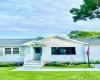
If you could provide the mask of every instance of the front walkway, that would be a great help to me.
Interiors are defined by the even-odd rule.
[[[62,68],[64,69],[60,68],[56,68],[58,69],[52,68],[53,69],[50,68],[46,69],[38,68],[31,66],[22,66],[24,67],[20,67],[13,70],[11,71],[100,71],[100,68],[95,67],[97,68]],[[94,65],[94,64],[93,63],[93,65]],[[99,65],[100,67],[100,64]]]

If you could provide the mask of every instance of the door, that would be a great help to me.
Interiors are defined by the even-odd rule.
[[[34,60],[40,60],[41,58],[42,52],[42,48],[40,47],[34,47],[34,52],[35,50],[34,56]]]

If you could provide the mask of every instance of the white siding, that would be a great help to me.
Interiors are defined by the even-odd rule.
[[[3,47],[0,47],[0,56],[3,56]]]
[[[26,47],[25,48],[24,52],[26,56],[28,54],[31,53],[30,47],[28,46]]]
[[[43,42],[47,44],[48,45],[42,48],[43,49],[42,54],[42,62],[47,61],[56,61],[67,62],[71,61],[80,62],[85,62],[86,61],[85,56],[85,49],[84,45],[76,43],[69,41],[62,40],[63,39],[61,39],[54,38],[50,39],[46,41]],[[76,55],[52,55],[51,52],[51,47],[75,47],[76,49]]]
[[[23,62],[24,60],[24,56],[20,54],[24,54],[24,47],[19,47],[20,51],[19,49],[19,54],[13,54],[13,51],[12,54],[5,54],[5,48],[7,47],[0,47],[0,62]],[[13,48],[12,46],[11,48]],[[9,48],[10,48],[10,47],[9,46]]]
[[[100,45],[90,45],[90,61],[100,61]]]
[[[23,62],[24,60],[24,56],[14,55],[2,55],[4,56],[0,56],[0,62]]]
[[[25,47],[19,47],[19,52],[20,56],[24,56],[24,53]]]

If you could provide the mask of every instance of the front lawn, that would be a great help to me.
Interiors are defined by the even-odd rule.
[[[88,64],[79,64],[75,65],[71,65],[63,66],[64,65],[60,66],[62,65],[58,66],[53,66],[55,65],[48,66],[44,66],[41,68],[95,68],[92,66],[88,67]]]
[[[58,72],[11,72],[10,70],[14,69],[14,67],[0,67],[0,80],[100,80],[100,72],[90,72],[92,71],[88,72],[60,72],[62,71]]]

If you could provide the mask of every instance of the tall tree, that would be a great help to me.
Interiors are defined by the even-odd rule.
[[[70,14],[71,12],[74,16],[73,17],[74,22],[81,20],[85,20],[83,21],[90,19],[90,20],[96,18],[100,19],[100,0],[83,0],[84,2],[81,6],[80,4],[80,8],[73,8],[70,10]]]
[[[35,40],[41,40],[45,38],[41,36],[39,36],[35,38],[37,39]]]
[[[100,39],[100,32],[94,31],[81,31],[75,30],[77,31],[72,31],[67,35],[71,38],[75,38],[88,39]]]

